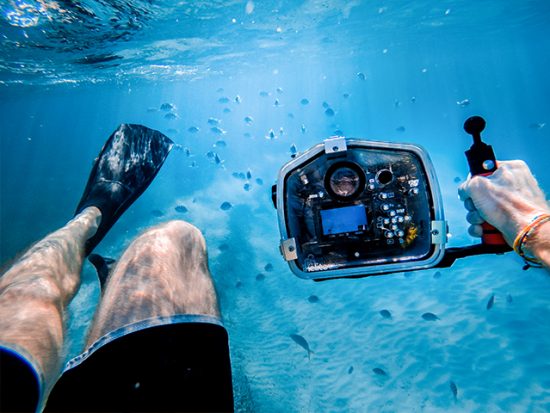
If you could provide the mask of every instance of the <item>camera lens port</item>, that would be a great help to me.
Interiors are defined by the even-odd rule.
[[[378,171],[375,178],[376,178],[377,182],[382,185],[386,185],[390,183],[393,179],[393,174],[390,170],[386,169],[381,169],[383,170]]]

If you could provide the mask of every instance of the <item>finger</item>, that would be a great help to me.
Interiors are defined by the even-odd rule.
[[[481,237],[483,234],[483,230],[481,226],[482,225],[472,225],[468,228],[468,232],[471,236],[476,237]]]
[[[464,201],[464,205],[467,210],[470,211],[477,211],[477,209],[474,204],[472,199],[470,198],[466,198]]]
[[[469,198],[469,193],[467,189],[467,187],[468,181],[464,181],[458,188],[458,195],[460,200],[464,201]]]
[[[466,218],[467,222],[473,225],[479,225],[486,221],[482,218],[477,210],[476,210],[468,212]]]

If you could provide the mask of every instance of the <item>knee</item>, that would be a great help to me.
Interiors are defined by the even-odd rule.
[[[173,243],[177,245],[182,243],[187,245],[191,244],[200,246],[204,248],[206,247],[205,239],[201,231],[195,226],[185,221],[179,220],[171,220],[150,229],[146,234],[153,234],[157,237],[168,239]]]

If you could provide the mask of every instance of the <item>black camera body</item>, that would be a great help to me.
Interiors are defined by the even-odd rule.
[[[348,140],[342,137],[334,137],[310,149],[281,168],[275,192],[281,235],[281,251],[294,273],[302,278],[319,279],[372,275],[434,266],[443,256],[446,237],[446,229],[437,182],[430,159],[420,146],[360,140]]]

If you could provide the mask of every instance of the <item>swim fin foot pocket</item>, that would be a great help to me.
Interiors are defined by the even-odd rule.
[[[102,215],[99,227],[95,235],[86,241],[85,254],[87,257],[118,219],[128,208],[148,187],[160,169],[173,146],[174,142],[161,133],[141,125],[129,124],[121,124],[107,140],[94,164],[82,197],[75,212],[75,216],[88,207],[95,206],[101,211]]]

